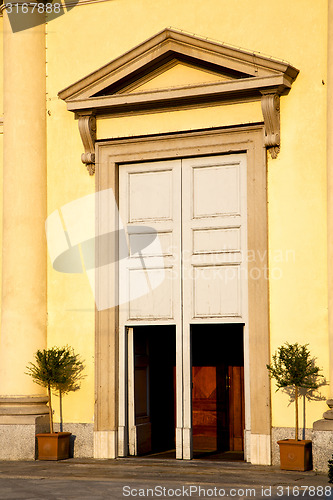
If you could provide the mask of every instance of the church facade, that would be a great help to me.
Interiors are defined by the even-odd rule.
[[[168,452],[177,459],[187,460],[204,453],[233,453],[254,464],[278,464],[277,439],[293,437],[294,414],[290,399],[270,381],[266,367],[277,348],[285,342],[307,344],[322,371],[324,383],[312,397],[302,398],[302,435],[313,440],[314,468],[324,470],[333,440],[333,419],[325,401],[332,396],[333,363],[332,194],[333,142],[333,13],[331,1],[274,2],[244,1],[174,2],[82,0],[34,7],[24,3],[2,5],[3,95],[2,258],[2,287],[0,353],[0,459],[35,458],[35,433],[46,428],[47,396],[26,374],[26,367],[38,349],[70,344],[85,362],[82,387],[64,398],[64,429],[75,435],[74,454],[79,457],[111,458]],[[56,396],[55,422],[59,421]]]

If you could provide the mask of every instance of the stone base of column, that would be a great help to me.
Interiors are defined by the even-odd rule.
[[[191,460],[193,457],[193,443],[192,434],[192,430],[193,429],[184,427],[183,430],[183,460]]]
[[[48,400],[47,397],[21,396],[23,397],[0,397],[0,460],[35,460],[37,445],[35,435],[40,432],[49,432],[49,423],[48,408],[46,404]]]
[[[116,430],[111,430],[109,431],[94,431],[94,458],[103,459],[109,459],[117,457],[117,444],[118,438]]]
[[[250,445],[251,457],[250,459],[252,464],[261,465],[271,465],[271,436],[264,434],[257,434],[251,433],[250,438]]]
[[[183,457],[183,428],[176,427],[176,459],[182,459]]]
[[[314,470],[315,470],[327,473],[328,471],[328,460],[332,458],[333,442],[333,419],[322,419],[317,421],[313,425],[313,441],[312,445],[313,455],[313,466]]]
[[[332,458],[333,442],[333,399],[326,400],[326,402],[330,409],[323,413],[323,419],[314,422],[312,440],[313,466],[314,470],[328,473],[328,460]]]

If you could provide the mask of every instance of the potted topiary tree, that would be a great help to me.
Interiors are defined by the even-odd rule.
[[[276,381],[277,391],[281,388],[292,387],[294,391],[295,403],[295,439],[287,439],[278,441],[280,449],[280,468],[287,470],[296,470],[301,471],[312,469],[312,442],[309,440],[298,440],[298,401],[300,388],[311,389],[317,389],[319,386],[318,380],[320,367],[315,366],[314,358],[311,358],[307,345],[291,344],[287,342],[282,346],[280,346],[272,357],[272,361],[270,365],[266,365],[270,375]]]
[[[50,433],[41,434],[37,434],[38,444],[38,460],[57,460],[69,458],[69,447],[71,432],[63,432],[62,396],[71,391],[76,391],[80,386],[79,382],[83,377],[82,373],[84,366],[82,362],[71,347],[66,346],[61,348],[55,347],[49,349],[39,350],[35,354],[35,363],[30,363],[27,367],[27,374],[31,376],[36,383],[47,388],[49,412]],[[52,400],[52,391],[58,392],[60,400],[60,432],[54,432]]]

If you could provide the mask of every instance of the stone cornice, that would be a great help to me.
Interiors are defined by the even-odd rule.
[[[158,89],[146,92],[138,92],[126,94],[117,94],[97,97],[83,98],[79,98],[67,101],[67,109],[79,114],[85,111],[93,110],[95,114],[116,114],[131,111],[138,111],[144,109],[151,110],[171,107],[176,108],[185,105],[204,103],[228,103],[228,101],[243,101],[257,99],[258,101],[263,93],[275,93],[279,95],[286,93],[291,87],[291,81],[285,76],[281,74],[279,75],[241,79],[198,85],[191,85],[184,87],[178,87],[166,89]]]

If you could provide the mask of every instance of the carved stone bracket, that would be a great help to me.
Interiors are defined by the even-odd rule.
[[[261,104],[265,127],[265,145],[270,153],[272,158],[275,159],[280,151],[280,99],[279,95],[275,94],[266,94],[261,96]]]
[[[78,120],[79,130],[85,151],[81,156],[81,161],[85,164],[90,175],[93,175],[95,172],[95,153],[96,131],[96,118],[94,114],[88,114],[86,115],[80,115]]]

